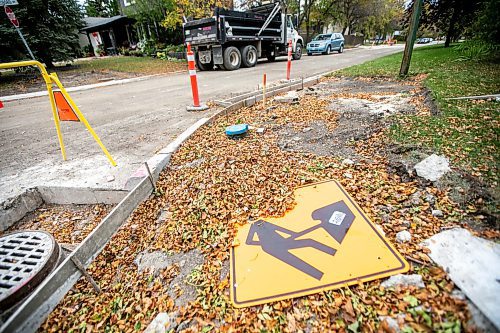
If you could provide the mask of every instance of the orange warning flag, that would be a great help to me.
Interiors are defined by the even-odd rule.
[[[55,91],[53,92],[54,96],[56,105],[58,112],[58,114],[60,121],[80,121],[73,109],[68,102],[64,96],[61,91]]]

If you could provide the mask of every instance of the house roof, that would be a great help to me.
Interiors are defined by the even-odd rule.
[[[121,23],[126,24],[135,22],[135,20],[124,15],[118,15],[111,17],[107,18],[103,17],[86,17],[83,19],[86,24],[86,26],[80,30],[82,31],[91,32],[100,30],[111,26],[117,24]]]

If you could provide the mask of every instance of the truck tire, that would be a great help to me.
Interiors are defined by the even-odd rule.
[[[300,60],[302,56],[302,44],[299,42],[297,42],[296,46],[295,51],[292,56],[293,58],[293,60]]]
[[[256,48],[252,45],[247,45],[242,48],[241,53],[242,59],[240,64],[244,67],[253,67],[257,64],[258,58],[258,53]]]
[[[238,48],[234,47],[235,46],[230,46],[224,50],[223,56],[223,60],[224,68],[229,71],[236,70],[240,68],[241,62],[241,54]]]
[[[267,51],[266,54],[266,58],[267,58],[269,62],[274,62],[276,58],[276,57],[275,53],[271,51]]]
[[[196,58],[196,65],[199,71],[204,71],[213,70],[214,67],[213,60],[209,63],[207,64],[201,63],[197,55]]]

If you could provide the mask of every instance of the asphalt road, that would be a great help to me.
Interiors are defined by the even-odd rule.
[[[71,93],[73,98],[118,163],[118,167],[111,167],[100,149],[81,123],[66,122],[62,126],[68,161],[62,161],[48,99],[43,97],[7,102],[0,112],[0,202],[19,193],[24,189],[40,185],[106,188],[122,188],[126,180],[141,164],[200,118],[210,115],[214,110],[198,113],[186,112],[185,107],[191,103],[191,92],[187,72],[171,75],[154,77],[147,80]],[[199,87],[202,101],[220,100],[256,89],[265,72],[270,83],[284,79],[286,72],[286,57],[272,63],[263,62],[252,68],[230,72],[218,70],[198,73]],[[292,78],[306,77],[347,67],[403,50],[403,45],[391,46],[366,47],[348,50],[342,54],[332,54],[328,56],[305,56],[299,61],[292,61]]]

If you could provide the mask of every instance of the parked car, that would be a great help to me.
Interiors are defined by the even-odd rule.
[[[420,44],[424,44],[432,42],[434,40],[431,38],[419,38],[418,40],[417,38],[417,43]]]
[[[330,34],[321,34],[316,36],[311,42],[307,44],[307,53],[310,57],[314,53],[330,54],[333,51],[338,51],[338,53],[342,53],[344,49],[344,37],[339,33],[334,33]]]

